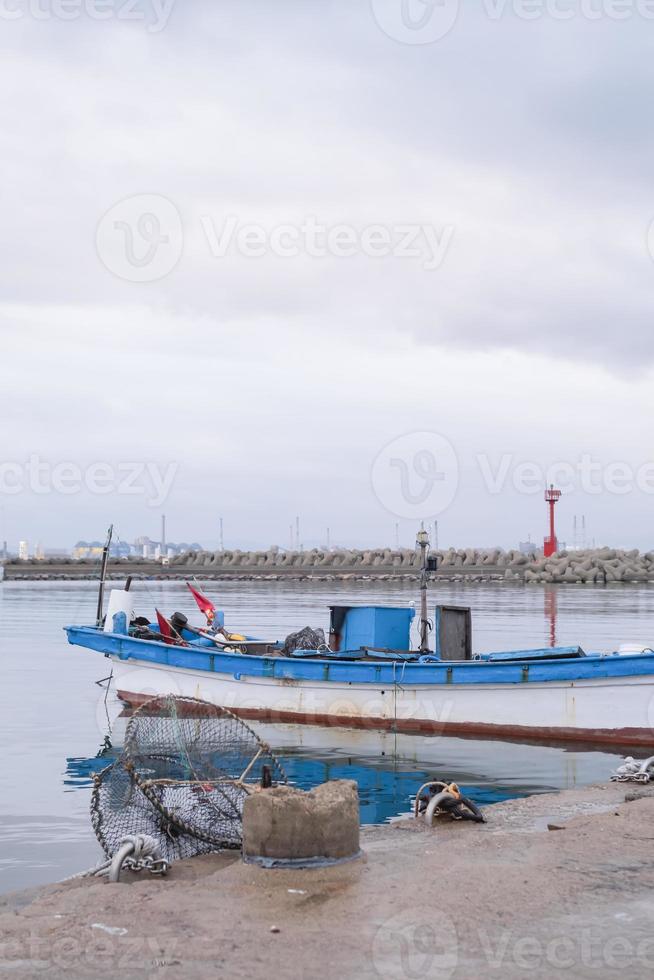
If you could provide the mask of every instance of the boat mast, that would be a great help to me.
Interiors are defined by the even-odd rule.
[[[102,556],[100,578],[96,619],[96,623],[97,627],[102,627],[103,609],[104,589],[106,577],[109,553],[113,532],[113,523],[108,529],[106,542],[104,547]]]
[[[428,618],[427,607],[427,585],[428,573],[427,554],[429,547],[429,536],[422,523],[420,530],[417,535],[416,543],[421,549],[420,605],[420,652],[425,653],[429,653],[429,632],[431,628],[431,624]]]

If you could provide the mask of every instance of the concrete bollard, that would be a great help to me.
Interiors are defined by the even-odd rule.
[[[272,866],[308,866],[334,863],[358,856],[360,852],[359,837],[360,822],[357,784],[350,780],[336,780],[322,784],[308,792],[284,785],[256,792],[246,798],[243,809],[243,857],[246,862]]]

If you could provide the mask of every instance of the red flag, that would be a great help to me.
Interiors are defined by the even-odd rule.
[[[216,609],[212,602],[198,590],[192,586],[188,581],[187,586],[192,594],[199,608],[205,615],[209,623],[211,623],[215,617]]]
[[[155,610],[161,635],[164,643],[173,644],[179,643],[181,639],[173,628],[170,622],[162,615],[158,609]]]

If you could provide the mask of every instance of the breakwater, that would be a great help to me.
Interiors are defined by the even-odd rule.
[[[342,549],[293,552],[272,548],[265,551],[197,551],[178,556],[166,564],[145,559],[133,559],[110,562],[109,579],[118,580],[130,575],[139,578],[180,579],[195,577],[203,580],[222,579],[261,580],[310,579],[322,581],[379,580],[417,581],[420,574],[420,556],[414,549]],[[430,579],[458,582],[509,582],[529,585],[554,584],[607,585],[617,583],[640,583],[654,581],[654,551],[646,552],[606,548],[561,552],[547,559],[540,554],[527,555],[517,550],[489,549],[450,549],[431,552],[438,560],[437,570],[430,573]],[[4,566],[5,580],[95,579],[98,575],[98,561],[57,559],[49,561],[7,561]]]

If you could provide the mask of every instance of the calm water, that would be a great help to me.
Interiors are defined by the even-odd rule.
[[[53,880],[94,865],[101,855],[88,818],[91,773],[107,763],[95,757],[111,725],[114,744],[120,743],[120,707],[94,683],[109,673],[104,657],[67,645],[62,625],[93,622],[97,589],[93,583],[0,583],[0,733],[2,748],[0,775],[0,892]],[[305,788],[327,778],[349,777],[359,781],[362,822],[380,822],[407,810],[409,798],[425,778],[441,774],[457,780],[478,803],[605,779],[619,759],[609,754],[458,739],[255,725],[281,758],[292,780]],[[472,606],[475,651],[579,642],[585,649],[608,651],[630,641],[650,644],[654,607],[654,588],[637,586],[596,589],[571,587],[555,589],[490,586],[439,586],[432,601]],[[415,597],[415,589],[382,583],[234,583],[213,583],[206,589],[226,611],[228,625],[247,632],[279,637],[306,624],[326,627],[328,602],[346,601],[405,604]],[[178,609],[197,620],[195,607],[182,583],[134,583],[138,611],[150,615],[155,604],[169,613]]]

